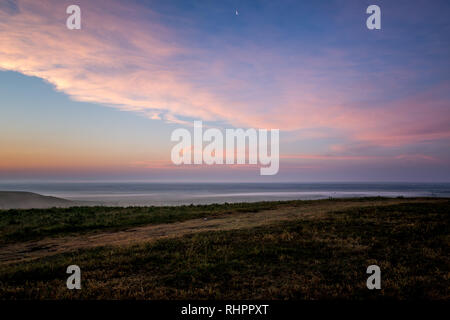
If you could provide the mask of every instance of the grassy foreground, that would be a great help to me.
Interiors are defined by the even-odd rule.
[[[297,218],[292,221],[273,223],[259,227],[226,231],[204,232],[130,246],[93,248],[49,256],[28,262],[0,265],[0,299],[299,299],[429,299],[450,300],[450,201],[445,201],[408,203],[385,206],[370,206],[328,213],[319,217]],[[176,214],[185,210],[196,217],[211,213],[224,214],[234,211],[227,206],[212,206],[186,207],[180,210],[174,209],[171,222],[185,218]],[[68,290],[65,285],[67,265],[79,265],[82,271],[82,290]],[[366,267],[372,264],[380,266],[382,273],[382,290],[368,290],[366,286]],[[8,210],[6,217],[2,217],[1,233],[3,241],[20,241],[15,230],[2,220],[18,218],[30,211],[18,212],[17,217]],[[261,203],[244,205],[232,205],[234,210],[276,210],[287,203]],[[139,218],[129,218],[126,225],[134,225],[143,220],[147,223],[163,223],[159,221],[141,217],[136,208],[130,208],[130,217],[135,213]],[[82,220],[88,225],[99,217],[92,211],[91,216]],[[119,228],[120,224],[112,218],[110,227]],[[99,216],[107,215],[108,209],[99,209]],[[42,237],[42,232],[32,233],[31,238]],[[301,206],[301,201],[289,204]],[[47,229],[51,223],[42,223]],[[58,231],[59,237],[66,232]]]
[[[41,239],[45,237],[51,237],[102,231],[116,231],[128,228],[150,224],[159,224],[186,221],[191,219],[216,216],[233,213],[254,212],[273,209],[283,206],[301,204],[301,201],[244,203],[215,205],[191,205],[159,207],[107,207],[101,206],[95,207],[78,207],[43,209],[28,209],[24,210],[14,209],[0,211],[0,245],[10,243]]]

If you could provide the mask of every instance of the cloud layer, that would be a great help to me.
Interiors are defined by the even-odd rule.
[[[432,141],[450,141],[450,82],[448,77],[442,76],[449,69],[448,62],[443,65],[429,60],[429,56],[441,57],[442,53],[449,52],[449,46],[438,33],[434,37],[426,36],[422,41],[431,45],[421,54],[406,53],[394,46],[385,46],[377,50],[380,41],[390,42],[394,37],[388,33],[368,41],[366,46],[362,46],[361,31],[355,32],[355,44],[344,45],[333,41],[331,36],[324,36],[323,41],[315,40],[302,46],[287,39],[277,45],[278,30],[265,42],[229,33],[217,40],[213,34],[199,29],[195,22],[187,22],[184,30],[164,23],[165,15],[143,6],[116,1],[77,1],[82,10],[82,30],[68,30],[65,26],[67,2],[51,0],[32,1],[0,1],[0,68],[19,72],[44,79],[76,100],[96,103],[143,114],[150,118],[182,123],[190,119],[222,122],[236,126],[266,128],[279,128],[294,136],[309,132],[311,138],[330,138],[338,136],[341,140],[328,150],[332,153],[350,157],[366,157],[353,153],[371,146],[388,148]],[[343,26],[348,20],[339,15],[332,22],[334,28],[348,32]],[[204,37],[205,45],[200,45],[199,37]],[[238,17],[230,15],[230,24]],[[404,31],[393,27],[402,36]],[[413,149],[412,155],[422,154]],[[245,10],[238,18],[245,18]]]

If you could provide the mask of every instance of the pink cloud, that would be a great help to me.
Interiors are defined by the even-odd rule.
[[[42,78],[54,85],[56,89],[69,95],[75,100],[98,103],[128,111],[144,113],[147,117],[186,125],[185,117],[198,119],[224,121],[236,126],[266,128],[279,128],[285,131],[305,130],[312,137],[327,138],[321,127],[337,133],[346,141],[385,146],[395,146],[427,140],[446,139],[450,137],[450,125],[449,97],[439,99],[450,87],[446,82],[425,93],[379,106],[363,101],[367,92],[381,94],[386,85],[378,86],[358,69],[356,63],[348,59],[346,51],[330,48],[315,56],[302,55],[286,58],[278,48],[262,48],[250,43],[224,46],[220,53],[183,45],[176,31],[162,25],[158,14],[147,8],[121,4],[116,1],[78,1],[82,11],[82,30],[70,31],[65,28],[65,2],[53,0],[34,1],[24,0],[20,2],[20,12],[13,15],[0,10],[0,68]],[[393,70],[387,75],[377,76],[377,80],[388,79],[390,85],[395,85],[396,80],[414,76],[411,71]],[[251,66],[247,69],[239,69],[243,65]]]

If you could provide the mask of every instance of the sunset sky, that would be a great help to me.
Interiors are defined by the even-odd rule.
[[[200,1],[0,0],[0,180],[68,180],[223,181],[399,181],[450,182],[450,1],[364,1],[360,0],[322,1],[228,1],[204,0]],[[221,128],[280,128],[280,170],[278,175],[261,177],[256,166],[174,166],[170,160],[170,152],[175,143],[170,141],[172,130],[184,127],[191,129],[194,120],[202,120],[205,126]],[[380,5],[382,18],[381,30],[368,30],[366,8],[372,4]],[[82,30],[68,30],[66,8],[72,4],[80,5]]]

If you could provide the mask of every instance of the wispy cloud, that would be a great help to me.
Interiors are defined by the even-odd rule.
[[[450,84],[444,81],[428,86],[429,91],[408,97],[395,97],[394,90],[402,91],[402,83],[412,78],[419,79],[420,73],[402,66],[388,65],[379,58],[373,58],[368,50],[353,52],[349,49],[330,46],[313,52],[307,50],[297,52],[275,47],[265,47],[251,41],[234,44],[228,40],[212,48],[191,45],[182,37],[189,36],[190,30],[182,31],[173,29],[161,23],[163,15],[142,6],[114,1],[77,1],[82,9],[82,30],[76,31],[67,30],[65,26],[65,2],[53,0],[24,0],[19,3],[9,0],[0,3],[0,68],[19,72],[44,79],[76,100],[97,103],[129,111],[142,113],[153,119],[159,119],[186,125],[186,118],[224,121],[236,126],[268,128],[280,128],[287,131],[308,130],[318,137],[325,136],[320,127],[337,131],[345,138],[341,143],[360,141],[369,144],[388,146],[407,144],[425,140],[448,139],[450,118],[449,98]],[[384,69],[367,74],[367,70],[361,67],[371,62]]]

